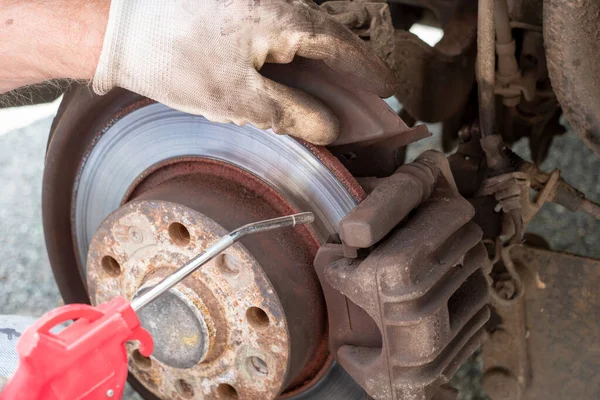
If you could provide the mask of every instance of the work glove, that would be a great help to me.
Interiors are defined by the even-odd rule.
[[[242,125],[249,123],[261,129],[272,128],[276,133],[292,135],[320,145],[331,143],[339,135],[339,124],[335,115],[319,100],[299,90],[288,87],[263,77],[259,72],[264,63],[290,63],[295,56],[321,60],[331,68],[356,82],[356,86],[384,97],[393,95],[396,79],[383,62],[357,37],[309,0],[113,0],[102,51],[93,82],[93,90],[101,95],[118,86],[151,98],[181,111],[202,115],[212,121]]]

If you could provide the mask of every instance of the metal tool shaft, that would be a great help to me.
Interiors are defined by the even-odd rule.
[[[131,301],[131,306],[134,311],[138,311],[150,303],[163,293],[170,289],[232,245],[244,236],[261,232],[310,223],[314,221],[314,215],[310,212],[296,214],[252,223],[243,226],[235,230],[224,236],[197,256],[192,259],[172,274],[168,276],[148,291]]]

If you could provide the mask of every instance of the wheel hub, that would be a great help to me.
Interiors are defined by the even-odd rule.
[[[284,310],[270,281],[254,257],[240,244],[236,244],[140,312],[140,318],[143,326],[150,331],[155,341],[155,351],[149,360],[136,353],[135,346],[127,348],[133,361],[130,366],[134,375],[159,397],[168,398],[175,392],[184,398],[191,393],[198,394],[205,398],[217,398],[224,387],[241,398],[275,397],[282,389],[288,373],[290,340]],[[96,305],[120,295],[130,300],[151,287],[227,233],[225,229],[199,212],[177,204],[159,201],[134,201],[123,206],[105,220],[92,240],[88,258],[88,283]]]

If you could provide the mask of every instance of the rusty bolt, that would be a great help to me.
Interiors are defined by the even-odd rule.
[[[494,288],[498,295],[503,298],[509,300],[513,298],[516,292],[516,287],[514,281],[510,280],[503,280],[494,282]]]
[[[252,356],[248,358],[248,365],[253,373],[254,373],[260,376],[264,376],[268,375],[268,367],[265,361],[262,359],[256,356]]]

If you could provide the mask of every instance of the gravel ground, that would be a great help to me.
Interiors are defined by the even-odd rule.
[[[3,189],[0,195],[0,314],[14,314],[38,317],[63,303],[53,276],[46,251],[42,226],[41,209],[41,194],[45,149],[53,116],[41,119],[25,127],[5,133],[0,130],[0,185]],[[123,399],[136,400],[141,398],[128,386]]]
[[[45,249],[41,220],[41,187],[44,155],[47,137],[52,118],[44,118],[34,123],[7,133],[0,132],[0,185],[3,189],[0,198],[0,314],[17,314],[38,316],[62,303],[51,272]],[[549,204],[544,207],[528,229],[545,237],[554,249],[600,258],[600,246],[594,245],[600,240],[600,223],[587,215],[571,213],[559,206]],[[600,200],[600,184],[597,172],[600,168],[600,160],[580,142],[576,135],[570,133],[555,139],[554,151],[543,165],[544,169],[560,168],[566,180],[585,192],[593,200]],[[467,399],[485,399],[477,387],[480,368],[477,358],[461,370],[457,382],[463,388],[472,388],[461,397]],[[436,147],[437,143],[435,137],[410,150],[409,158],[427,147]],[[515,145],[515,150],[524,157],[529,157],[525,141]]]
[[[589,257],[600,258],[600,249],[598,245],[600,238],[600,221],[584,213],[573,213],[559,205],[546,203],[528,227],[528,231],[544,237],[549,243],[552,249]],[[555,138],[550,154],[541,166],[546,171],[561,170],[561,175],[567,182],[583,192],[591,201],[600,202],[600,159],[593,151],[586,147],[575,133],[569,132],[566,134]],[[514,146],[514,150],[523,157],[530,160],[530,154],[526,141],[521,141]]]
[[[50,309],[62,304],[50,267],[46,252],[41,221],[41,190],[45,148],[52,118],[46,118],[25,127],[0,136],[0,186],[3,190],[0,194],[0,314],[16,314],[37,316]]]

